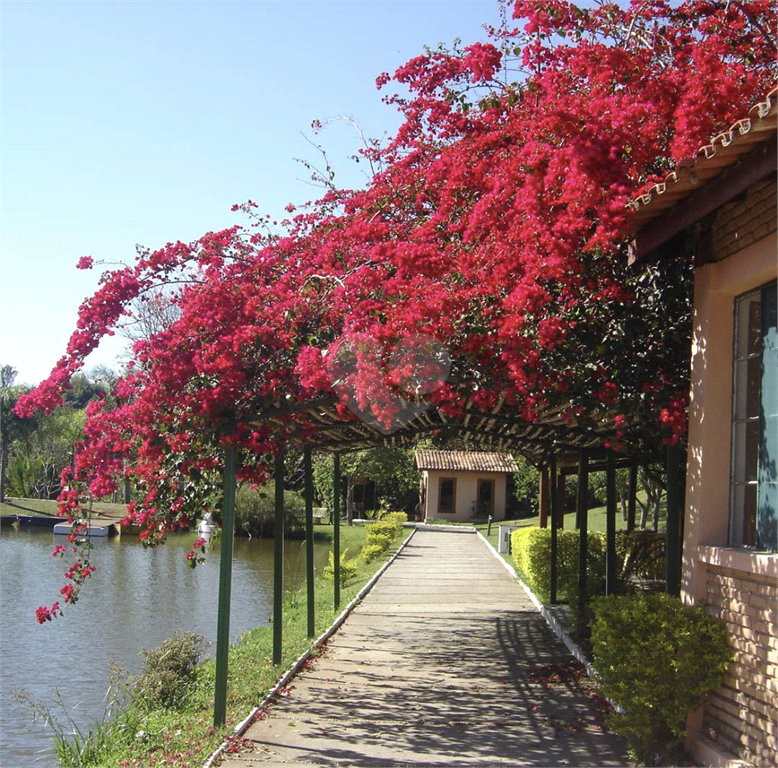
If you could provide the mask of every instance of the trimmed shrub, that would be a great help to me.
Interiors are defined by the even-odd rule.
[[[511,551],[515,566],[532,590],[542,602],[548,602],[550,598],[551,568],[551,532],[549,528],[524,527],[518,529],[511,534]],[[560,601],[576,602],[578,590],[578,566],[579,532],[570,530],[557,530],[557,596]],[[587,536],[588,541],[587,564],[587,588],[590,595],[603,591],[605,568],[605,553],[604,538],[596,532],[589,532]]]
[[[177,631],[156,649],[143,650],[144,667],[132,690],[132,698],[134,702],[150,709],[159,708],[176,708],[182,705],[195,682],[197,666],[205,646],[205,639],[196,633]]]
[[[701,705],[707,693],[723,683],[727,667],[733,658],[723,623],[705,613],[701,608],[686,606],[679,599],[666,594],[639,593],[634,595],[599,597],[592,601],[594,616],[591,638],[593,660],[601,693],[625,711],[609,715],[610,728],[625,737],[636,759],[646,765],[676,764],[682,754],[687,714]]]
[[[376,543],[371,543],[362,547],[360,554],[361,559],[367,563],[371,562],[380,556],[386,551],[386,547]]]
[[[406,512],[396,511],[388,512],[382,514],[380,518],[380,522],[388,522],[401,526],[408,521],[408,516]]]
[[[390,541],[396,537],[401,531],[401,525],[396,522],[385,520],[371,523],[366,525],[367,539],[369,543],[371,537],[389,537]]]
[[[365,546],[378,546],[382,552],[387,550],[391,544],[394,537],[388,534],[376,533],[368,534]]]

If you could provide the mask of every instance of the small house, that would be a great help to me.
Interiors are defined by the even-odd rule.
[[[422,474],[420,484],[420,507],[425,520],[435,520],[467,521],[484,520],[491,516],[495,520],[505,519],[507,476],[519,469],[510,454],[458,451],[420,450],[415,453],[414,465]]]

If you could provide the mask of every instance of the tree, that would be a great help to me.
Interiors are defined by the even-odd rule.
[[[6,497],[6,481],[9,445],[13,434],[18,427],[19,419],[13,412],[16,402],[23,391],[20,387],[15,389],[14,384],[18,371],[10,365],[4,364],[0,366],[0,503],[4,502]]]
[[[538,507],[540,472],[522,456],[514,457],[519,469],[513,473],[513,490],[514,496],[524,516],[536,514]]]
[[[61,406],[50,414],[39,414],[34,423],[22,423],[11,446],[9,467],[10,471],[9,483],[12,493],[18,497],[48,499],[57,498],[62,486],[61,475],[72,464],[77,444],[82,438],[86,411]]]
[[[72,409],[84,409],[93,398],[105,396],[106,391],[105,387],[99,382],[91,378],[86,373],[77,373],[70,380],[70,387],[65,392],[63,396],[65,404]]]
[[[379,505],[396,511],[411,510],[418,504],[419,476],[413,465],[414,447],[407,448],[378,448],[359,451],[343,455],[341,462],[341,475],[345,478],[362,478],[375,483]],[[321,454],[315,457],[314,466],[314,480],[317,496],[327,504],[328,508],[334,509],[333,464],[331,455]]]
[[[132,342],[146,340],[169,329],[180,317],[181,313],[176,303],[175,293],[172,289],[165,291],[161,290],[151,291],[146,294],[140,295],[132,302],[132,307],[122,327],[122,334]]]
[[[140,253],[134,264],[104,275],[99,290],[80,307],[77,331],[48,379],[16,404],[19,415],[53,410],[90,351],[128,316],[139,297],[165,294],[176,307],[176,320],[135,343],[128,370],[116,384],[114,401],[90,401],[85,433],[63,503],[76,512],[85,491],[96,497],[107,495],[131,472],[141,499],[129,512],[152,544],[193,513],[220,466],[222,448],[236,445],[242,452],[241,479],[262,484],[272,470],[272,456],[292,438],[318,429],[305,406],[327,396],[343,421],[362,419],[390,433],[410,407],[432,407],[452,422],[463,418],[466,407],[488,414],[501,402],[529,425],[551,410],[573,430],[610,425],[603,443],[633,455],[684,439],[687,398],[691,267],[674,276],[665,264],[643,279],[627,270],[626,254],[632,198],[721,129],[738,119],[774,82],[776,9],[770,0],[736,2],[647,0],[624,7],[609,1],[584,10],[562,0],[540,3],[517,0],[487,42],[426,52],[378,81],[383,88],[392,82],[405,94],[385,97],[401,111],[404,123],[385,147],[363,150],[383,168],[362,191],[329,190],[309,208],[291,213],[279,232],[238,226]],[[430,336],[451,358],[446,373],[430,358],[416,370],[391,351],[422,335]],[[257,414],[270,412],[275,418],[257,423]],[[425,386],[409,391],[410,379]]]

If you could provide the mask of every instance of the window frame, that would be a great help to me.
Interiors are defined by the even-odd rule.
[[[774,280],[735,296],[733,302],[732,393],[730,449],[730,487],[728,540],[730,546],[757,552],[776,552],[778,542],[760,540],[760,452],[766,440],[767,426],[764,409],[765,397],[762,391],[765,366],[765,339],[768,333],[765,309],[770,290],[774,295],[778,287],[778,282]],[[757,297],[759,301],[759,322],[757,340],[758,348],[753,348],[750,334],[755,324],[751,315],[743,312],[743,303]]]

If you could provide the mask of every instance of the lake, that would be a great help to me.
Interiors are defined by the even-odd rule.
[[[0,540],[0,765],[34,765],[46,768],[56,765],[50,729],[41,722],[33,723],[29,708],[12,700],[11,691],[25,687],[32,699],[52,706],[54,688],[58,689],[70,715],[80,727],[102,717],[112,663],[132,674],[139,672],[142,664],[141,650],[157,647],[177,629],[199,633],[211,643],[207,653],[215,655],[219,565],[219,550],[207,551],[206,562],[191,570],[184,559],[197,533],[172,534],[164,546],[145,550],[134,535],[95,540],[92,562],[98,569],[86,582],[77,605],[65,607],[64,616],[42,625],[36,623],[35,608],[56,601],[69,561],[51,556],[52,545],[67,540],[48,531],[3,528]],[[232,643],[246,630],[270,623],[273,597],[273,540],[235,538],[230,627]],[[305,583],[305,542],[290,541],[285,544],[285,590]],[[316,572],[326,565],[329,544],[316,544]]]

